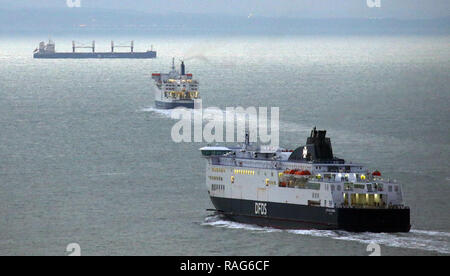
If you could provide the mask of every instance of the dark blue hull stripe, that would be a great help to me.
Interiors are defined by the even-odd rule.
[[[309,229],[332,230],[344,230],[356,232],[408,232],[410,229],[410,214],[409,209],[368,209],[346,208],[330,208],[271,202],[262,202],[247,200],[231,199],[215,197],[211,197],[212,202],[218,212],[227,218],[234,221],[278,228],[287,229]]]
[[[194,103],[193,101],[188,103],[176,102],[169,102],[155,101],[155,106],[160,109],[173,109],[179,107],[191,108],[192,110],[194,107]]]

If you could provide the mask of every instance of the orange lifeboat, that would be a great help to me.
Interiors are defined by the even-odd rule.
[[[310,171],[306,170],[302,171],[300,175],[302,175],[306,176],[311,175]]]
[[[374,171],[372,174],[372,176],[376,176],[380,177],[381,175],[381,171],[380,173],[377,169],[377,171]]]

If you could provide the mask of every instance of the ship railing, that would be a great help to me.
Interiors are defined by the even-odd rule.
[[[376,183],[385,184],[397,184],[397,182],[389,179],[388,180],[380,179],[368,179],[364,180],[358,179],[354,181],[348,179],[344,179],[326,178],[323,177],[319,178],[312,176],[308,177],[312,180],[328,183],[349,183],[358,185],[359,184],[372,184]]]

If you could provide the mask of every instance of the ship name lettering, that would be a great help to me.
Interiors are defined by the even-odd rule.
[[[255,205],[255,214],[257,215],[261,215],[266,216],[267,214],[267,203],[260,203],[256,202]]]

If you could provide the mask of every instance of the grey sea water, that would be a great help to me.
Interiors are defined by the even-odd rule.
[[[2,38],[0,45],[0,255],[65,255],[68,243],[80,243],[82,255],[368,255],[367,244],[374,242],[381,244],[381,255],[427,255],[450,254],[450,175],[449,168],[450,146],[449,112],[450,94],[450,37],[446,36],[348,36],[287,36],[161,37],[120,37],[124,41],[134,39],[139,51],[153,43],[160,56],[155,60],[32,60],[32,52],[42,38]],[[204,162],[198,152],[201,143],[173,143],[170,134],[175,121],[170,118],[170,111],[162,112],[153,108],[150,73],[157,71],[169,71],[171,57],[184,58],[188,70],[200,81],[204,107],[265,106],[280,107],[281,145],[290,148],[303,144],[312,127],[327,129],[337,155],[355,162],[361,162],[403,183],[406,203],[411,207],[412,231],[406,234],[357,234],[339,231],[286,231],[228,222],[209,214],[206,210],[211,207],[204,181]],[[58,51],[70,51],[72,37],[55,37]],[[96,38],[99,51],[108,49],[109,37]]]

